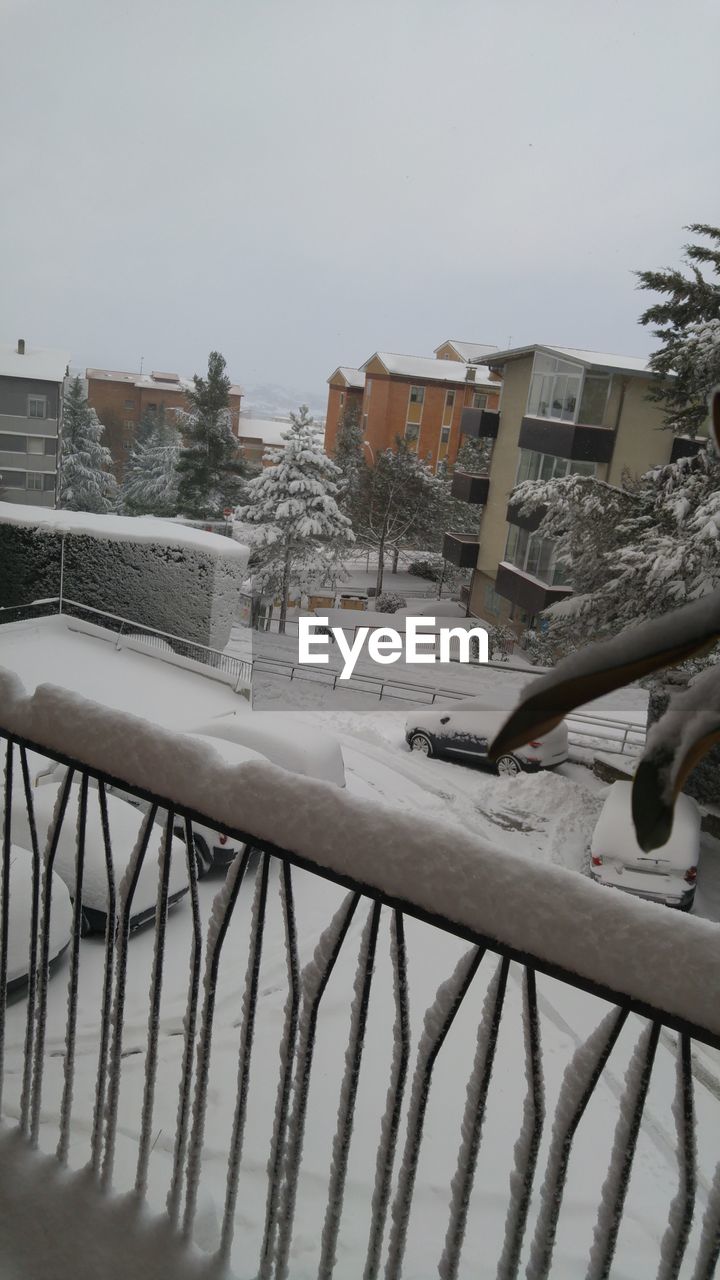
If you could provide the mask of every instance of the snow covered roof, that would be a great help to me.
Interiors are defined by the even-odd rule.
[[[460,358],[467,363],[473,363],[483,361],[483,357],[495,352],[498,347],[494,344],[478,344],[448,339],[435,348],[435,354],[443,348],[450,345]]]
[[[100,381],[123,382],[141,389],[151,389],[173,391],[185,391],[193,388],[194,384],[192,379],[173,373],[153,371],[149,374],[144,374],[97,368],[87,368],[86,377]],[[232,384],[230,388],[230,395],[242,396],[243,388],[237,384]]]
[[[24,354],[18,354],[17,345],[0,344],[0,376],[14,377],[61,383],[70,360],[70,352],[46,348],[35,348],[25,344]]]
[[[328,383],[332,383],[336,378],[341,377],[344,379],[348,387],[360,390],[364,389],[365,383],[365,374],[362,370],[350,367],[341,366],[334,370],[328,379]]]
[[[564,359],[576,361],[589,367],[641,376],[650,376],[652,372],[649,363],[649,357],[637,357],[543,344],[531,344],[496,352],[488,359],[492,368],[496,368],[511,360],[536,352],[544,353]]]
[[[238,436],[239,440],[248,439],[260,439],[265,445],[284,447],[285,443],[281,436],[290,429],[291,423],[289,418],[277,418],[269,419],[249,416],[240,412],[238,427]]]
[[[250,552],[245,545],[230,538],[210,533],[166,519],[150,516],[130,517],[61,510],[47,510],[34,506],[0,502],[0,523],[39,528],[44,531],[82,535],[113,541],[129,541],[188,547],[218,558],[247,558]]]
[[[423,357],[381,352],[375,352],[361,368],[366,371],[370,363],[375,360],[379,360],[390,375],[456,384],[456,385],[468,383],[478,386],[491,386],[496,390],[500,389],[498,382],[490,382],[489,378],[475,375],[474,379],[467,379],[467,366],[461,362],[450,360],[441,360],[434,357]],[[472,365],[473,374],[477,366]]]

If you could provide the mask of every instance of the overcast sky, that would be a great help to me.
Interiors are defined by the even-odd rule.
[[[144,0],[0,0],[0,340],[68,348],[74,364],[149,369],[200,371],[212,347],[224,352],[232,377],[247,384],[276,383],[323,398],[325,379],[337,365],[362,363],[375,349],[427,354],[446,337],[495,343],[543,341],[642,355],[652,342],[636,322],[646,298],[635,290],[632,269],[678,263],[688,221],[720,222],[717,53],[720,46],[720,7],[715,0]]]

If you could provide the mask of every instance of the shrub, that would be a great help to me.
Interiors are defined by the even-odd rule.
[[[382,613],[394,613],[401,609],[406,607],[407,603],[405,598],[395,593],[381,593],[375,600],[375,610]]]
[[[443,556],[439,555],[423,557],[411,562],[408,566],[408,572],[414,575],[428,580],[438,582],[443,576],[444,567]]]

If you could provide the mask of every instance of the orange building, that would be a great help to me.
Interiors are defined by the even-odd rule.
[[[148,374],[88,368],[86,372],[88,402],[106,428],[103,443],[110,449],[118,480],[122,480],[125,463],[136,437],[138,423],[147,414],[188,410],[186,391],[193,386],[192,380],[173,373],[154,371]],[[242,393],[241,386],[231,385],[230,406],[232,431],[237,435]]]
[[[333,454],[339,425],[345,409],[356,403],[362,416],[363,436],[371,455],[393,446],[397,437],[405,438],[409,446],[436,469],[440,462],[454,463],[460,443],[460,418],[464,408],[497,409],[501,380],[480,363],[495,347],[447,341],[439,347],[434,358],[375,352],[359,370],[340,366],[330,377],[325,439],[326,453]]]

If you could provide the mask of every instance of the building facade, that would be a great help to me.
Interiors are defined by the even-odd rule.
[[[96,412],[105,429],[103,443],[110,449],[117,478],[122,481],[124,466],[136,437],[139,423],[148,414],[169,414],[186,412],[188,405],[185,392],[193,386],[192,380],[173,373],[154,371],[148,374],[89,368],[86,372],[88,403]],[[232,385],[230,392],[230,409],[232,430],[237,436],[242,394],[241,386]]]
[[[469,600],[469,613],[492,624],[509,623],[519,632],[532,623],[538,613],[572,593],[565,572],[556,561],[554,543],[536,533],[540,517],[522,518],[510,501],[514,487],[525,480],[554,478],[577,472],[620,486],[625,472],[637,477],[655,465],[667,463],[688,447],[688,441],[676,441],[663,426],[663,407],[647,398],[652,377],[646,360],[566,348],[536,345],[498,352],[489,358],[491,368],[503,375],[499,413],[464,413],[461,430],[469,435],[495,437],[488,474],[475,476],[454,472],[453,489],[456,496],[483,506],[477,535],[447,532],[442,553],[455,565],[473,569]]]
[[[330,377],[325,439],[325,451],[332,455],[341,419],[346,409],[356,405],[361,417],[364,441],[372,458],[379,451],[393,447],[398,436],[435,470],[440,463],[454,464],[460,443],[460,421],[464,409],[496,409],[501,379],[480,363],[492,349],[473,344],[453,344],[445,343],[437,351],[447,353],[450,346],[473,347],[482,354],[470,362],[457,350],[449,358],[409,356],[375,352],[359,370],[340,366]]]
[[[29,347],[22,338],[13,346],[0,345],[0,500],[53,508],[55,504],[62,417],[62,385],[70,357],[67,352]]]

